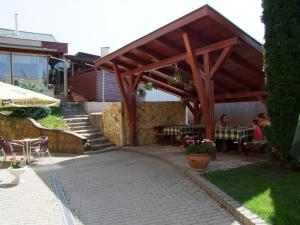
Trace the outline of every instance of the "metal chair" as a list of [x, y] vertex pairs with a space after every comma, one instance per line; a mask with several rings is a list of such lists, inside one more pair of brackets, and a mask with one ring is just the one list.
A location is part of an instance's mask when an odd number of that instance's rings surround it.
[[3, 155], [3, 159], [1, 160], [0, 167], [1, 167], [6, 158], [6, 155], [3, 149], [4, 140], [3, 137], [0, 137], [0, 153], [1, 151]]
[[8, 155], [15, 156], [20, 150], [21, 149], [23, 153], [24, 154], [25, 154], [25, 150], [23, 145], [18, 144], [11, 141], [6, 141], [2, 139], [0, 141], [0, 145], [2, 146], [1, 150], [3, 153], [3, 158], [0, 165], [0, 168], [5, 161]]
[[44, 158], [44, 154], [47, 153], [49, 157], [51, 162], [52, 162], [52, 157], [50, 153], [48, 148], [49, 142], [48, 137], [46, 136], [42, 136], [41, 138], [40, 136], [40, 141], [37, 142], [33, 144], [32, 148], [31, 146], [31, 151], [32, 153], [36, 153], [39, 159], [40, 157], [41, 154]]

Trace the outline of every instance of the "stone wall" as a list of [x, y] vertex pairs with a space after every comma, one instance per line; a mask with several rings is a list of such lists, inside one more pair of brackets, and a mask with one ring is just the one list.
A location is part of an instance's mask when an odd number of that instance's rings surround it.
[[84, 152], [84, 145], [88, 139], [80, 135], [60, 129], [50, 129], [42, 127], [39, 123], [32, 119], [26, 118], [19, 118], [1, 115], [0, 116], [0, 136], [7, 140], [13, 140], [27, 138], [32, 138], [42, 136], [48, 136], [49, 140], [49, 148], [50, 152], [72, 153], [76, 153], [81, 154]]
[[[169, 125], [176, 125], [185, 124], [185, 105], [180, 102], [138, 102], [137, 105], [137, 128], [138, 144], [141, 145], [157, 143], [156, 142], [154, 127], [156, 126]], [[106, 137], [113, 143], [119, 146], [122, 146], [130, 144], [130, 132], [128, 118], [123, 105], [120, 101], [115, 103], [109, 103], [107, 107], [103, 110], [102, 114], [103, 122], [103, 132]]]
[[109, 141], [117, 145], [118, 146], [122, 146], [126, 145], [125, 131], [124, 124], [124, 108], [122, 103], [120, 102], [116, 102], [112, 103], [109, 103], [107, 107], [102, 111], [103, 129], [103, 133], [105, 137], [109, 139]]
[[95, 113], [89, 113], [89, 119], [90, 123], [92, 123], [99, 131], [103, 133], [103, 127], [102, 116], [102, 112], [97, 112], [99, 113], [93, 112]]
[[185, 105], [180, 102], [142, 102], [138, 103], [137, 108], [137, 121], [138, 121], [137, 125], [138, 141], [139, 145], [151, 144], [156, 143], [156, 140], [154, 128], [156, 126], [177, 125], [181, 125], [186, 123]]

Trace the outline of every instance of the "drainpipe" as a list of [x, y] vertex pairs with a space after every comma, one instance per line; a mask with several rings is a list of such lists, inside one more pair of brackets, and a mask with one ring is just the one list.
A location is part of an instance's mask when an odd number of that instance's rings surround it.
[[[105, 72], [102, 68], [102, 102], [105, 102]], [[100, 47], [101, 55], [100, 53], [101, 58], [104, 57], [109, 54], [109, 52], [110, 48], [108, 47]]]
[[68, 64], [66, 59], [64, 58], [63, 62], [64, 66], [64, 96], [67, 97], [68, 95], [68, 75], [67, 77], [68, 69]]

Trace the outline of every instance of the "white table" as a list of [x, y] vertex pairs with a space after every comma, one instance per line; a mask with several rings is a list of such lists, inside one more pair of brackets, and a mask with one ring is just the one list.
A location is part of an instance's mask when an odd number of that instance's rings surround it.
[[14, 140], [14, 142], [18, 142], [23, 144], [25, 148], [25, 160], [28, 165], [31, 161], [31, 143], [36, 141], [40, 141], [42, 139], [38, 138], [26, 138], [24, 139], [18, 140]]

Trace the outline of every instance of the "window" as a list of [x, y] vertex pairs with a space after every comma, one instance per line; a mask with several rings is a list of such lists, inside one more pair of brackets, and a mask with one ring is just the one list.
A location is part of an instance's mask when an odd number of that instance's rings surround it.
[[40, 87], [46, 87], [48, 83], [47, 70], [47, 57], [45, 56], [23, 55], [19, 54], [12, 54], [12, 67], [14, 83], [16, 85], [21, 82], [22, 83], [33, 83]]
[[7, 83], [11, 83], [10, 65], [10, 57], [8, 53], [0, 53], [0, 81]]

